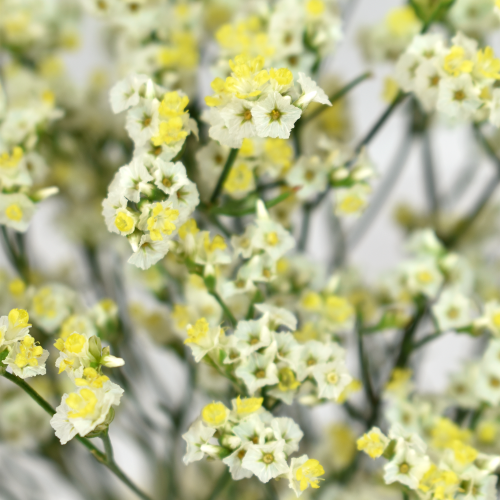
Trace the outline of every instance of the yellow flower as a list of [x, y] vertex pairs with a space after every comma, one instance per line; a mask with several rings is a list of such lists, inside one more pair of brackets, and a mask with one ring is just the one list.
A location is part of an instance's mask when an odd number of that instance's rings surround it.
[[176, 225], [173, 223], [179, 218], [179, 211], [175, 209], [165, 208], [160, 203], [156, 203], [152, 212], [152, 216], [147, 219], [147, 227], [150, 232], [151, 239], [154, 241], [158, 241], [163, 240], [163, 234], [169, 235], [176, 229]]
[[323, 475], [325, 472], [318, 460], [312, 459], [308, 459], [303, 465], [298, 468], [295, 474], [297, 480], [300, 484], [300, 490], [302, 491], [306, 490], [309, 485], [314, 489], [319, 488], [319, 476]]
[[492, 48], [488, 46], [483, 50], [479, 50], [477, 54], [476, 67], [477, 72], [482, 76], [489, 79], [493, 79], [500, 80], [500, 60], [494, 57], [494, 52]]
[[354, 314], [354, 309], [348, 300], [342, 297], [334, 295], [331, 295], [326, 298], [325, 305], [325, 313], [329, 319], [338, 324], [342, 324], [351, 318]]
[[390, 33], [395, 36], [401, 37], [402, 36], [411, 35], [420, 29], [421, 23], [414, 10], [411, 6], [405, 6], [397, 8], [391, 10], [387, 16], [386, 23]]
[[227, 418], [228, 414], [228, 410], [223, 403], [219, 402], [213, 402], [204, 407], [202, 411], [202, 418], [204, 422], [208, 425], [213, 427], [217, 427], [223, 425]]
[[178, 231], [179, 237], [183, 240], [185, 239], [188, 234], [195, 235], [199, 232], [199, 228], [197, 226], [196, 220], [192, 218], [187, 221], [181, 226], [180, 226]]
[[194, 327], [190, 326], [187, 329], [188, 338], [183, 342], [186, 344], [195, 343], [193, 344], [198, 344], [204, 339], [208, 336], [209, 328], [208, 322], [205, 318], [201, 318], [195, 322]]
[[35, 344], [35, 339], [29, 335], [26, 335], [20, 343], [19, 349], [20, 351], [16, 356], [15, 363], [19, 368], [23, 368], [27, 366], [38, 366], [38, 359], [43, 353], [43, 348], [40, 346]]
[[89, 367], [84, 369], [83, 374], [83, 378], [76, 378], [74, 383], [78, 386], [89, 386], [95, 388], [102, 388], [104, 383], [110, 379], [108, 377], [100, 374], [93, 368]]
[[447, 56], [445, 56], [444, 63], [444, 69], [450, 74], [455, 77], [457, 77], [463, 73], [471, 73], [473, 69], [473, 62], [465, 58], [465, 49], [460, 46], [452, 46]]
[[358, 439], [357, 444], [357, 449], [366, 453], [373, 459], [380, 457], [383, 453], [389, 443], [389, 439], [377, 428], [375, 427]]
[[94, 413], [96, 405], [98, 401], [97, 397], [92, 390], [84, 388], [78, 393], [72, 393], [66, 398], [66, 403], [73, 411], [68, 412], [68, 418], [84, 418], [90, 416]]
[[246, 416], [257, 411], [261, 408], [263, 402], [263, 398], [247, 398], [241, 399], [239, 395], [236, 400], [236, 412], [238, 416]]

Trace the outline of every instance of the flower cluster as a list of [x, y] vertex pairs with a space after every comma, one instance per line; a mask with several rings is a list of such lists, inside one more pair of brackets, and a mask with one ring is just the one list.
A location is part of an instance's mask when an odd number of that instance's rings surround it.
[[[438, 443], [434, 440], [432, 453], [418, 434], [406, 431], [397, 424], [391, 427], [388, 438], [376, 426], [358, 440], [358, 449], [365, 451], [371, 458], [384, 457], [388, 460], [384, 467], [384, 480], [387, 485], [397, 482], [416, 492], [419, 498], [428, 499], [481, 498], [491, 498], [495, 493], [496, 477], [493, 473], [500, 463], [500, 456], [494, 456], [481, 453], [467, 443], [467, 433], [452, 438], [448, 434], [443, 441]], [[435, 425], [436, 431], [441, 426], [453, 427], [453, 423], [444, 419]]]
[[440, 34], [428, 34], [415, 37], [398, 62], [396, 70], [397, 80], [402, 89], [407, 92], [414, 92], [425, 110], [429, 112], [437, 110], [451, 120], [460, 122], [471, 120], [478, 122], [489, 119], [492, 124], [500, 127], [500, 94], [495, 84], [500, 78], [500, 59], [496, 58], [493, 49], [488, 46], [479, 50], [477, 41], [459, 33], [451, 41], [452, 45], [448, 46]]
[[230, 61], [231, 75], [224, 80], [218, 77], [213, 81], [211, 86], [215, 94], [206, 98], [206, 104], [212, 108], [206, 118], [211, 126], [209, 132], [210, 137], [231, 148], [241, 148], [243, 139], [254, 137], [288, 139], [296, 121], [300, 118], [303, 110], [312, 102], [331, 105], [325, 93], [313, 80], [303, 73], [299, 73], [298, 82], [301, 88], [300, 93], [294, 86], [294, 78], [292, 72], [286, 68], [264, 70], [265, 60], [261, 55], [254, 58], [241, 54]]
[[204, 407], [200, 418], [195, 421], [183, 438], [187, 443], [187, 451], [183, 459], [186, 464], [200, 460], [206, 456], [221, 460], [228, 467], [233, 479], [239, 480], [256, 475], [261, 482], [266, 483], [273, 479], [288, 479], [290, 487], [298, 497], [309, 488], [317, 489], [324, 473], [324, 469], [318, 461], [305, 455], [294, 457], [288, 462], [289, 456], [298, 451], [303, 434], [299, 427], [292, 419], [284, 417], [275, 417], [262, 407], [263, 398], [243, 398], [232, 399], [232, 409], [227, 408], [222, 402], [214, 402]]
[[111, 104], [116, 113], [127, 109], [127, 129], [135, 145], [134, 157], [130, 164], [120, 168], [109, 188], [108, 196], [103, 203], [103, 214], [109, 231], [126, 236], [134, 252], [128, 261], [142, 269], [147, 269], [166, 255], [172, 238], [194, 210], [200, 200], [196, 185], [188, 179], [184, 165], [180, 162], [172, 161], [181, 149], [188, 135], [195, 126], [186, 109], [189, 99], [180, 91], [167, 92], [143, 75], [134, 75], [116, 84], [111, 93]]
[[118, 406], [124, 390], [102, 373], [102, 367], [112, 368], [123, 366], [124, 360], [111, 355], [109, 347], [102, 348], [100, 337], [87, 332], [81, 333], [74, 331], [69, 334], [63, 330], [54, 345], [59, 352], [59, 356], [55, 363], [60, 375], [63, 371], [68, 375], [76, 390], [68, 394], [64, 394], [60, 405], [56, 408], [56, 412], [50, 422], [62, 444], [65, 444], [78, 434], [82, 436], [97, 435], [106, 430], [114, 417], [114, 406]]
[[27, 311], [20, 309], [14, 309], [10, 311], [8, 316], [2, 316], [0, 319], [0, 358], [5, 365], [10, 368], [15, 375], [23, 379], [40, 375], [44, 375], [46, 372], [45, 364], [50, 352], [42, 348], [29, 333], [30, 329], [32, 325], [28, 323], [29, 317]]
[[0, 81], [0, 224], [25, 233], [36, 210], [36, 203], [58, 192], [57, 188], [42, 187], [46, 181], [48, 167], [44, 159], [36, 150], [37, 143], [42, 131], [54, 120], [61, 117], [61, 111], [55, 107], [55, 98], [48, 81], [33, 82], [32, 72], [24, 71], [13, 64], [9, 69], [11, 73], [7, 81], [8, 85], [4, 90]]
[[[215, 37], [221, 49], [221, 56], [226, 59], [244, 53], [253, 56], [263, 55], [275, 64], [290, 67], [294, 74], [298, 71], [310, 72], [321, 58], [335, 50], [342, 36], [341, 24], [337, 0], [280, 0], [263, 9], [251, 6], [246, 17], [221, 26], [216, 33]], [[222, 58], [218, 66], [226, 65]]]
[[315, 340], [308, 340], [300, 344], [294, 336], [297, 320], [288, 310], [257, 303], [254, 308], [263, 315], [257, 320], [240, 320], [234, 330], [233, 335], [229, 335], [219, 327], [211, 327], [205, 318], [199, 319], [194, 326], [188, 325], [187, 329], [188, 337], [185, 342], [190, 346], [197, 363], [205, 358], [238, 384], [242, 384], [250, 395], [261, 393], [290, 405], [297, 396], [304, 401], [339, 400], [352, 381], [345, 364], [345, 351], [338, 343], [326, 340], [322, 342]]

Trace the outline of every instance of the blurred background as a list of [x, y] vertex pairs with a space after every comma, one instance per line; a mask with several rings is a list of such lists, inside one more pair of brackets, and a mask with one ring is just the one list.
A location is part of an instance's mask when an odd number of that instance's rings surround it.
[[[400, 6], [402, 2], [397, 0], [352, 0], [348, 7], [343, 41], [322, 70], [348, 82], [370, 68], [374, 77], [357, 87], [348, 95], [355, 137], [361, 137], [370, 129], [388, 104], [382, 98], [385, 77], [393, 75], [393, 64], [379, 63], [370, 66], [364, 59], [358, 41], [360, 30], [382, 20], [389, 9]], [[395, 208], [402, 203], [409, 204], [416, 210], [426, 209], [428, 201], [425, 194], [421, 143], [415, 140], [408, 160], [373, 224], [348, 254], [350, 263], [369, 280], [377, 280], [396, 265], [404, 253], [402, 232], [394, 223]], [[457, 186], [457, 180], [463, 179], [465, 188], [459, 206], [464, 212], [474, 198], [495, 174], [495, 168], [474, 145], [470, 126], [450, 126], [446, 123], [436, 123], [432, 131], [432, 147], [436, 158], [438, 189], [444, 200]], [[53, 222], [63, 208], [60, 202], [55, 198], [45, 202], [35, 217], [28, 238], [35, 264], [59, 272], [65, 265], [71, 268], [76, 250]], [[442, 391], [459, 360], [469, 357], [471, 344], [468, 337], [448, 334], [421, 351], [423, 365], [418, 374], [418, 383], [422, 389], [432, 392]], [[65, 55], [65, 62], [77, 85], [85, 85], [96, 71], [107, 66], [103, 25], [101, 21], [86, 15], [83, 22], [81, 47], [75, 52]], [[0, 470], [9, 475], [14, 453], [19, 453], [27, 470], [37, 478], [32, 495], [18, 497], [27, 500], [43, 497], [58, 500], [83, 499], [55, 469], [50, 470], [51, 482], [46, 481], [49, 465], [24, 451], [14, 452], [9, 448], [0, 453]], [[402, 107], [391, 118], [369, 147], [369, 154], [376, 168], [378, 178], [374, 183], [375, 194], [380, 181], [390, 172], [408, 127], [407, 111]], [[119, 425], [114, 425], [111, 430], [117, 462], [140, 485], [146, 486], [151, 476], [162, 472], [148, 469], [140, 457], [140, 452], [127, 436], [134, 424], [134, 416], [127, 421], [118, 416]], [[148, 352], [152, 371], [158, 374], [160, 388], [174, 404], [183, 397], [185, 375], [175, 356], [155, 348], [149, 340]], [[313, 217], [311, 235], [307, 251], [317, 260], [327, 262], [331, 248], [336, 242], [332, 234], [324, 230], [329, 207], [325, 206]], [[329, 405], [314, 410], [311, 426], [322, 425], [335, 417]], [[96, 486], [102, 488], [110, 481], [116, 480], [95, 466]], [[86, 452], [75, 447], [74, 462], [67, 467], [78, 467], [88, 462], [79, 460]], [[153, 406], [143, 409], [157, 423], [162, 421], [162, 415]], [[141, 388], [143, 396], [158, 390], [146, 384]], [[123, 498], [134, 498], [133, 494], [117, 484]], [[500, 51], [499, 33], [490, 42], [496, 51]], [[194, 419], [204, 401], [200, 401], [192, 409]], [[122, 412], [127, 415], [134, 411], [130, 405]], [[47, 420], [40, 424], [52, 433]], [[0, 492], [0, 500], [10, 500]], [[23, 476], [19, 468], [15, 474]]]

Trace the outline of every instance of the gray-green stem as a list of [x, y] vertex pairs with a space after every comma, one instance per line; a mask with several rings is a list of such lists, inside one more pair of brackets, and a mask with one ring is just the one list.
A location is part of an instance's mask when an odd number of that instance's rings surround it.
[[[106, 432], [106, 437], [102, 439], [105, 442], [106, 454], [103, 453], [86, 438], [77, 435], [75, 438], [89, 450], [95, 458], [107, 468], [143, 500], [153, 500], [138, 488], [125, 474], [116, 464], [113, 460], [111, 452], [111, 460], [108, 456], [108, 449], [105, 440], [107, 437], [109, 447], [112, 447]], [[54, 408], [36, 391], [22, 379], [8, 372], [4, 372], [3, 376], [18, 386], [25, 392], [42, 408], [52, 417], [56, 412]]]
[[215, 189], [211, 197], [210, 201], [213, 205], [216, 202], [223, 188], [223, 186], [229, 174], [238, 154], [239, 149], [231, 149], [225, 164], [222, 172], [219, 178]]

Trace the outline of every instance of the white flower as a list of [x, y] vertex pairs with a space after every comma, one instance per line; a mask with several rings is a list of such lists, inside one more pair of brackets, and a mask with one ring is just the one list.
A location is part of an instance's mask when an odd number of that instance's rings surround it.
[[54, 332], [70, 314], [75, 301], [75, 295], [73, 291], [67, 287], [59, 284], [49, 284], [36, 290], [32, 298], [31, 305], [29, 309], [30, 315], [38, 327], [49, 333]]
[[111, 407], [119, 405], [121, 397], [123, 393], [123, 389], [110, 381], [106, 381], [101, 388], [83, 387], [72, 393], [63, 395], [62, 402], [56, 409], [56, 413], [51, 420], [51, 426], [54, 428], [56, 436], [60, 439], [61, 444], [65, 444], [77, 434], [83, 437], [102, 425], [106, 425], [111, 417], [110, 413]]
[[27, 334], [23, 339], [11, 345], [9, 354], [3, 363], [9, 366], [14, 374], [23, 379], [39, 375], [44, 375], [46, 371], [45, 363], [50, 353], [40, 346], [35, 344], [34, 338]]
[[235, 451], [221, 461], [228, 466], [233, 480], [239, 480], [252, 477], [254, 472], [244, 468], [242, 464], [245, 456], [246, 456], [247, 450], [251, 443], [247, 443], [235, 449]]
[[336, 360], [334, 361], [316, 366], [312, 370], [312, 374], [318, 385], [318, 397], [322, 398], [331, 399], [336, 401], [344, 390], [351, 382], [352, 378], [347, 371], [345, 364], [342, 360]]
[[298, 379], [302, 381], [310, 375], [312, 375], [314, 369], [319, 365], [324, 364], [344, 356], [344, 352], [342, 348], [336, 344], [330, 343], [326, 344], [315, 340], [310, 340], [301, 346], [301, 348], [296, 350], [294, 355], [298, 357], [297, 362]]
[[301, 157], [287, 173], [286, 178], [289, 185], [293, 187], [300, 187], [296, 194], [299, 199], [304, 200], [309, 198], [313, 195], [322, 192], [326, 189], [328, 181], [328, 173], [329, 167], [316, 155], [311, 157]]
[[233, 134], [227, 126], [219, 110], [215, 108], [211, 108], [208, 112], [203, 115], [204, 118], [211, 126], [209, 130], [209, 137], [217, 141], [222, 145], [232, 148], [240, 148], [242, 143], [242, 139], [238, 138], [237, 134]]
[[336, 215], [345, 216], [358, 217], [364, 210], [368, 203], [368, 197], [371, 192], [371, 187], [366, 184], [356, 184], [349, 188], [340, 188], [335, 190], [336, 197], [335, 210]]
[[233, 427], [232, 431], [241, 441], [243, 445], [252, 443], [255, 444], [265, 444], [267, 437], [273, 434], [271, 430], [270, 435], [266, 427], [259, 414], [253, 414], [244, 421]]
[[478, 319], [481, 323], [485, 327], [496, 337], [500, 337], [500, 304], [497, 300], [493, 300], [487, 302], [484, 307], [484, 312], [482, 318]]
[[275, 438], [277, 441], [283, 440], [285, 444], [283, 450], [287, 456], [299, 450], [299, 444], [304, 434], [298, 425], [291, 418], [283, 417], [273, 418], [271, 425]]
[[290, 330], [295, 332], [297, 325], [297, 319], [293, 313], [284, 308], [279, 307], [264, 303], [259, 304], [255, 304], [255, 309], [265, 315], [268, 314], [269, 326], [270, 330], [276, 330], [279, 326], [284, 326]]
[[255, 137], [256, 133], [256, 129], [252, 113], [253, 102], [234, 97], [221, 111], [222, 118], [230, 134], [237, 140], [241, 141], [245, 138]]
[[123, 191], [121, 192], [127, 199], [136, 203], [140, 202], [140, 196], [141, 192], [148, 193], [152, 190], [149, 184], [153, 179], [141, 158], [134, 158], [130, 164], [119, 169], [119, 184]]
[[267, 325], [268, 320], [268, 316], [266, 314], [258, 320], [240, 321], [238, 323], [234, 334], [237, 340], [236, 347], [240, 352], [242, 357], [245, 357], [258, 350], [269, 346], [272, 340], [271, 333]]
[[168, 252], [170, 244], [169, 240], [163, 239], [165, 240], [153, 241], [149, 234], [142, 236], [137, 248], [128, 260], [128, 263], [132, 264], [141, 269], [146, 270], [163, 258]]
[[160, 122], [158, 109], [160, 105], [159, 99], [153, 99], [149, 100], [144, 100], [142, 105], [135, 107], [128, 112], [126, 120], [126, 129], [135, 144], [142, 145], [151, 140], [151, 138], [157, 136], [159, 132], [159, 124]]
[[299, 75], [298, 82], [300, 84], [302, 91], [302, 95], [296, 103], [299, 106], [304, 109], [312, 102], [316, 102], [322, 104], [330, 106], [332, 105], [329, 99], [324, 90], [319, 87], [316, 82], [300, 71], [298, 74]]
[[471, 323], [471, 301], [465, 296], [454, 290], [445, 290], [440, 296], [436, 304], [432, 306], [432, 311], [442, 331], [450, 330], [466, 326]]
[[150, 79], [145, 75], [139, 75], [131, 75], [117, 83], [110, 91], [110, 101], [112, 109], [114, 113], [119, 113], [129, 108], [138, 104], [140, 99], [140, 92], [145, 88], [145, 84]]
[[430, 467], [430, 460], [428, 456], [419, 453], [405, 444], [406, 443], [399, 442], [396, 447], [396, 452], [394, 456], [384, 467], [384, 479], [387, 485], [397, 482], [407, 486], [412, 490], [416, 490], [423, 476]]
[[201, 449], [202, 446], [206, 445], [215, 433], [217, 429], [204, 426], [201, 420], [197, 420], [182, 437], [186, 441], [187, 445], [186, 453], [183, 458], [183, 462], [187, 465], [192, 462], [202, 460], [206, 454]]
[[479, 97], [479, 91], [474, 85], [471, 77], [467, 72], [457, 77], [451, 78], [445, 78], [440, 81], [437, 105], [438, 110], [452, 119], [459, 121], [464, 121], [469, 120], [480, 107], [482, 103]]
[[153, 162], [155, 169], [153, 174], [155, 185], [166, 194], [171, 195], [177, 192], [180, 188], [189, 184], [184, 165], [180, 162], [173, 163], [171, 162], [166, 162], [159, 158]]
[[273, 363], [276, 353], [276, 344], [272, 343], [263, 353], [264, 354], [254, 353], [242, 364], [236, 369], [235, 373], [237, 377], [241, 378], [247, 387], [250, 394], [253, 394], [258, 389], [267, 385], [276, 385], [279, 381], [277, 374], [277, 366]]
[[263, 445], [254, 445], [249, 447], [242, 462], [243, 467], [253, 472], [258, 477], [261, 482], [266, 483], [270, 480], [288, 472], [289, 467], [286, 461], [285, 453], [283, 451], [286, 442], [282, 440]]
[[300, 109], [291, 104], [291, 99], [288, 95], [284, 97], [277, 92], [272, 92], [263, 100], [256, 103], [252, 111], [258, 137], [266, 137], [288, 139], [295, 122], [299, 119], [302, 113]]
[[24, 338], [29, 332], [31, 325], [28, 323], [29, 319], [28, 313], [24, 310], [20, 309], [14, 309], [10, 311], [8, 316], [0, 316], [0, 348], [11, 345]]
[[421, 62], [421, 58], [414, 54], [410, 53], [404, 53], [399, 59], [396, 65], [396, 80], [400, 88], [406, 92], [414, 91], [415, 83], [416, 72]]
[[406, 277], [408, 288], [413, 293], [421, 293], [433, 299], [437, 294], [444, 280], [443, 276], [437, 266], [434, 259], [430, 258], [422, 258], [417, 260], [406, 263], [403, 268], [403, 272]]
[[424, 108], [428, 112], [432, 112], [436, 107], [439, 91], [439, 85], [442, 78], [446, 76], [441, 64], [430, 60], [428, 61], [424, 61], [418, 68], [416, 72], [414, 90]]
[[188, 337], [184, 342], [184, 343], [189, 345], [191, 349], [196, 362], [199, 362], [207, 354], [218, 346], [224, 331], [219, 326], [211, 327], [205, 318], [200, 318], [193, 326], [189, 324], [186, 326]]
[[[295, 241], [289, 232], [284, 229], [282, 225], [266, 217], [258, 217], [256, 221], [256, 227], [252, 239], [252, 247], [264, 250], [270, 257], [276, 261], [282, 257], [286, 252], [295, 246]], [[261, 207], [266, 215], [268, 214], [262, 204]], [[258, 204], [258, 210], [261, 203], [259, 199]]]
[[436, 236], [433, 230], [429, 229], [425, 229], [421, 230], [418, 230], [412, 233], [405, 248], [410, 252], [415, 254], [420, 257], [425, 256], [438, 256], [444, 252], [444, 248], [443, 246]]
[[416, 432], [408, 432], [398, 423], [392, 425], [388, 435], [391, 440], [396, 440], [404, 442], [405, 444], [413, 449], [417, 452], [423, 454], [427, 451], [427, 446], [425, 443]]
[[25, 232], [28, 228], [35, 211], [35, 205], [25, 194], [19, 193], [5, 194], [0, 192], [0, 223], [21, 232]]

